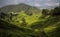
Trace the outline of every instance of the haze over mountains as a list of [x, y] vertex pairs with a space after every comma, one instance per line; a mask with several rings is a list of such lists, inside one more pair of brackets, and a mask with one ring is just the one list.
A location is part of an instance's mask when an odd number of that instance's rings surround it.
[[0, 0], [0, 7], [2, 7], [8, 5], [14, 4], [15, 5], [20, 3], [24, 3], [29, 5], [38, 7], [43, 8], [49, 8], [53, 7], [58, 6], [60, 5], [59, 2], [60, 4], [60, 0]]
[[37, 11], [41, 11], [36, 7], [35, 7], [22, 3], [21, 3], [17, 5], [8, 5], [1, 8], [0, 7], [0, 12], [5, 12], [3, 13], [11, 12], [15, 12], [26, 11], [30, 11], [30, 12], [34, 10]]

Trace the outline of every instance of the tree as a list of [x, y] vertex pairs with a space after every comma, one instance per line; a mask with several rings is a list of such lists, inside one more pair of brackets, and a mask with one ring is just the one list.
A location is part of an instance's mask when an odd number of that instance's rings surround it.
[[5, 17], [8, 15], [6, 13], [2, 12], [0, 14], [0, 18], [5, 19]]
[[22, 23], [21, 24], [22, 26], [26, 26], [27, 23], [26, 22], [25, 18], [22, 18]]
[[54, 16], [60, 16], [60, 5], [59, 7], [55, 7], [54, 10], [53, 9], [51, 14]]
[[48, 9], [43, 9], [42, 12], [43, 15], [47, 15], [49, 11]]

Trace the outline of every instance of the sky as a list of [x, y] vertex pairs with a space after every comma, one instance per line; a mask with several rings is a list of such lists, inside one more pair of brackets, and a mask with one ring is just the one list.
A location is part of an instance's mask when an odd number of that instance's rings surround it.
[[33, 6], [44, 8], [50, 7], [59, 6], [60, 4], [60, 0], [0, 0], [0, 7], [6, 6], [7, 5], [16, 4], [23, 3]]

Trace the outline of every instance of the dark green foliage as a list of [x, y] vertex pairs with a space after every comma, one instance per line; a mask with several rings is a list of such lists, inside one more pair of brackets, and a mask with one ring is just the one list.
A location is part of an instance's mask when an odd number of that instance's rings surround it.
[[[0, 37], [30, 37], [30, 33], [31, 35], [33, 31], [29, 29], [27, 29], [20, 27], [16, 26], [12, 24], [9, 24], [9, 23], [2, 20], [0, 20]], [[25, 36], [23, 36], [24, 34]], [[26, 34], [27, 34], [28, 35], [26, 35]]]
[[23, 19], [22, 17], [22, 21], [21, 26], [26, 26], [27, 24], [24, 17]]
[[49, 37], [60, 37], [60, 26], [58, 27], [52, 32], [48, 33]]
[[43, 15], [47, 15], [49, 11], [48, 9], [43, 9], [42, 12]]
[[6, 13], [2, 12], [0, 14], [0, 18], [5, 19], [5, 17], [8, 15]]
[[39, 21], [40, 22], [36, 22], [32, 24], [31, 28], [34, 29], [40, 29], [43, 25], [43, 23]]
[[60, 16], [60, 5], [59, 7], [55, 7], [54, 10], [53, 9], [51, 14], [54, 16]]

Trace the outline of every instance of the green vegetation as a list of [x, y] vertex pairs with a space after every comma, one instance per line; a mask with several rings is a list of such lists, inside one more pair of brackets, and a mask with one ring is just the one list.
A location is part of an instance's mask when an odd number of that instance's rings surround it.
[[0, 8], [0, 37], [60, 37], [59, 33], [60, 35], [60, 12], [59, 9], [60, 11], [60, 6], [50, 10], [46, 9], [43, 9], [41, 10], [35, 7], [30, 6], [25, 4], [21, 4], [17, 5], [11, 5]]

